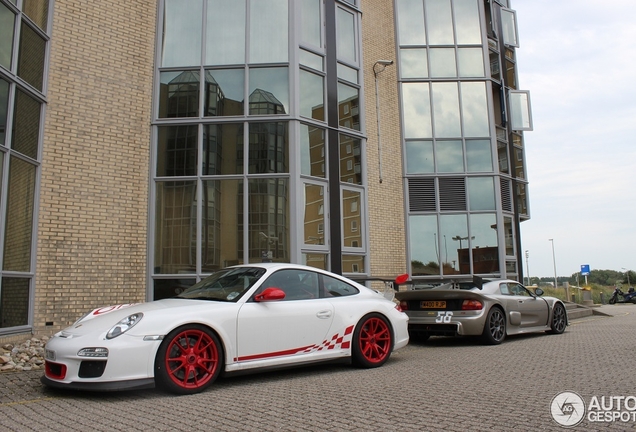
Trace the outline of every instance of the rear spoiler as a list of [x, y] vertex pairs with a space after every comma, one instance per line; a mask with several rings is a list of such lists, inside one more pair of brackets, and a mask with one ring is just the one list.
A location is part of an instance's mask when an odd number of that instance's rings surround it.
[[[408, 274], [403, 274], [394, 278], [384, 277], [350, 277], [348, 278], [359, 283], [363, 283], [370, 281], [377, 281], [384, 282], [385, 286], [385, 289], [391, 289], [397, 292], [400, 291], [400, 286], [413, 282]], [[474, 275], [472, 277], [472, 283], [481, 290], [483, 289], [483, 285], [490, 280]], [[449, 283], [448, 282], [459, 285], [462, 280], [452, 280], [445, 283]]]

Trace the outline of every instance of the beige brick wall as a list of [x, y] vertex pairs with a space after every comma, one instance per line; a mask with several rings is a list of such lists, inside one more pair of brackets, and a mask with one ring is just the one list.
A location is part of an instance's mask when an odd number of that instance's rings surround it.
[[[397, 76], [397, 59], [394, 26], [393, 1], [383, 0], [362, 0], [361, 6], [362, 12], [363, 59], [367, 142], [367, 160], [369, 199], [371, 270], [372, 276], [395, 276], [406, 271], [406, 260], [403, 191], [403, 176]], [[379, 182], [378, 138], [373, 65], [378, 60], [394, 60], [394, 64], [385, 68], [377, 77], [379, 90], [382, 170], [382, 183]]]
[[150, 127], [153, 69], [157, 2], [149, 0], [126, 1], [122, 0], [55, 0], [42, 163], [41, 191], [38, 228], [36, 293], [34, 313], [34, 333], [49, 334], [70, 324], [90, 308], [111, 304], [137, 302], [145, 300]]

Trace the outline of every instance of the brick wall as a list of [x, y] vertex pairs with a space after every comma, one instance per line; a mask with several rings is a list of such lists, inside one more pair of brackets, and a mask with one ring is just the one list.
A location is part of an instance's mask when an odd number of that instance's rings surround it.
[[[406, 261], [402, 167], [402, 157], [397, 78], [397, 60], [394, 24], [393, 1], [381, 0], [362, 0], [363, 69], [364, 73], [367, 144], [367, 161], [369, 200], [371, 274], [375, 276], [395, 276], [406, 271]], [[392, 60], [396, 62], [378, 74], [380, 117], [382, 169], [382, 183], [379, 182], [378, 140], [373, 65], [378, 60]]]
[[148, 0], [127, 1], [73, 0], [56, 0], [54, 6], [43, 152], [37, 250], [37, 269], [34, 326], [36, 333], [49, 334], [70, 324], [90, 308], [111, 304], [136, 302], [145, 300], [150, 127], [157, 2]]

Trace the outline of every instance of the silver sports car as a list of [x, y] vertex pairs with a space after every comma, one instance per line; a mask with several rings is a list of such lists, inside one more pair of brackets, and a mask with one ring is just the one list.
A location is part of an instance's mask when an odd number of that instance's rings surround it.
[[413, 289], [397, 292], [396, 297], [400, 302], [400, 307], [409, 317], [409, 333], [412, 340], [424, 341], [433, 335], [455, 336], [460, 335], [480, 335], [486, 344], [499, 344], [509, 335], [544, 331], [555, 334], [562, 334], [568, 324], [566, 308], [561, 300], [553, 297], [541, 297], [544, 291], [539, 288], [532, 292], [516, 281], [500, 279], [496, 280], [487, 280], [476, 277], [472, 282], [455, 282], [428, 289]]

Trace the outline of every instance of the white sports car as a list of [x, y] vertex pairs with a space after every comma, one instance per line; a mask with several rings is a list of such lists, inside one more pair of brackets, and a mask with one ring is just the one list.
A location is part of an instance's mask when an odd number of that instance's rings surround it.
[[55, 334], [46, 345], [46, 367], [41, 382], [52, 387], [94, 390], [109, 390], [150, 388], [156, 385], [174, 393], [187, 394], [201, 391], [213, 383], [219, 374], [266, 368], [275, 368], [327, 361], [345, 360], [366, 368], [379, 367], [388, 360], [392, 352], [408, 344], [407, 317], [396, 304], [375, 291], [341, 276], [311, 267], [290, 264], [264, 263], [237, 266], [219, 270], [175, 297], [152, 302], [111, 306], [93, 310], [69, 327]]

